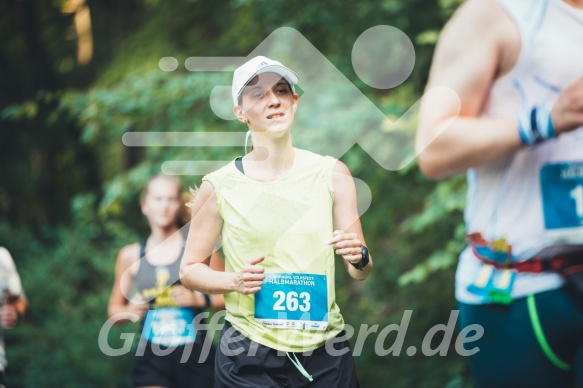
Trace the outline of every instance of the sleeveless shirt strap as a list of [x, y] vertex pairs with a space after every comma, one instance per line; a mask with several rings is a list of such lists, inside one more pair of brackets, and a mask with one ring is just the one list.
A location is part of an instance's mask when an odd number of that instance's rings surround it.
[[536, 2], [534, 15], [529, 19], [527, 23], [529, 23], [528, 28], [529, 28], [527, 40], [528, 44], [532, 44], [534, 41], [546, 14], [549, 3], [549, 0], [541, 0]]
[[244, 175], [246, 175], [245, 174], [242, 162], [242, 157], [240, 156], [235, 159], [235, 165], [238, 170]]
[[142, 239], [140, 243], [140, 259], [142, 259], [146, 254], [145, 250], [148, 237], [146, 237]]
[[186, 227], [182, 227], [179, 231], [181, 235], [183, 240], [182, 243], [182, 249], [184, 249], [186, 245], [188, 235], [189, 231], [189, 228]]

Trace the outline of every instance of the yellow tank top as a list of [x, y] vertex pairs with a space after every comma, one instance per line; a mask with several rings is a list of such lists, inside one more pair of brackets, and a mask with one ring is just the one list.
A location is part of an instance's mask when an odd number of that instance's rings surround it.
[[337, 159], [322, 156], [296, 148], [294, 162], [287, 176], [271, 182], [260, 182], [249, 178], [237, 169], [234, 162], [204, 177], [215, 189], [219, 212], [223, 220], [222, 238], [226, 272], [238, 272], [249, 259], [264, 255], [265, 259], [260, 265], [265, 267], [266, 280], [260, 292], [253, 295], [243, 295], [235, 292], [224, 295], [227, 313], [226, 318], [237, 330], [252, 340], [268, 347], [283, 351], [299, 352], [308, 351], [323, 345], [325, 341], [337, 335], [344, 328], [344, 322], [335, 300], [334, 267], [334, 252], [332, 247], [325, 244], [333, 234], [333, 204], [334, 198], [332, 174]]

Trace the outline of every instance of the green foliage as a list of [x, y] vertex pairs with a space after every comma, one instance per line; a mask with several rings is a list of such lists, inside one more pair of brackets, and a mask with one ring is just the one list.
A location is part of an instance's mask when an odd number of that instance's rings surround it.
[[[180, 66], [189, 56], [245, 56], [278, 27], [287, 26], [297, 29], [393, 121], [413, 105], [422, 94], [434, 45], [444, 22], [460, 0], [359, 2], [354, 4], [332, 0], [309, 2], [238, 0], [220, 2], [137, 0], [124, 5], [91, 4], [96, 43], [95, 63], [92, 68], [67, 71], [60, 63], [74, 57], [74, 46], [57, 35], [67, 20], [58, 20], [58, 3], [42, 17], [41, 41], [51, 41], [46, 67], [53, 70], [55, 86], [42, 85], [15, 97], [1, 96], [6, 103], [0, 110], [0, 161], [4, 170], [0, 178], [0, 241], [15, 257], [31, 306], [23, 324], [7, 334], [9, 386], [44, 387], [106, 387], [129, 386], [128, 372], [131, 356], [106, 357], [99, 348], [97, 338], [107, 316], [106, 308], [112, 282], [116, 254], [123, 245], [136, 241], [148, 231], [138, 205], [138, 194], [149, 177], [159, 172], [163, 162], [171, 160], [230, 160], [242, 151], [231, 147], [126, 147], [122, 141], [126, 132], [182, 132], [245, 131], [240, 123], [221, 120], [209, 108], [209, 95], [214, 86], [230, 84], [230, 73], [189, 73]], [[399, 324], [406, 309], [413, 311], [402, 354], [379, 357], [375, 352], [375, 335], [371, 335], [357, 360], [361, 386], [428, 387], [464, 387], [465, 361], [451, 349], [445, 357], [406, 356], [407, 346], [420, 346], [426, 332], [435, 324], [446, 324], [452, 310], [456, 309], [453, 292], [455, 262], [464, 244], [462, 216], [465, 185], [463, 176], [435, 184], [424, 179], [413, 162], [396, 172], [384, 170], [365, 152], [356, 145], [342, 157], [354, 176], [366, 182], [372, 192], [372, 205], [361, 219], [374, 264], [374, 274], [364, 283], [351, 281], [337, 260], [337, 298], [347, 322], [354, 327]], [[403, 29], [415, 45], [416, 61], [412, 75], [405, 83], [389, 91], [370, 88], [355, 75], [350, 61], [353, 42], [366, 29], [383, 23]], [[320, 132], [321, 124], [328, 114], [348, 125], [361, 125], [366, 111], [347, 110], [351, 103], [343, 98], [341, 85], [329, 83], [327, 92], [315, 106], [302, 106], [302, 142], [338, 141], [344, 134], [338, 131]], [[122, 347], [122, 334], [135, 332], [136, 326], [114, 328], [108, 337], [111, 347]], [[178, 71], [161, 72], [157, 61], [166, 55], [179, 59]], [[379, 144], [386, 152], [397, 153], [402, 160], [410, 160], [407, 148]], [[6, 58], [20, 46], [16, 37], [1, 52]], [[186, 186], [198, 185], [201, 176], [182, 176]], [[408, 117], [404, 126], [410, 132], [416, 127], [415, 117]], [[388, 335], [383, 345], [387, 349], [395, 340], [395, 333]], [[20, 69], [20, 77], [31, 77], [31, 69]], [[389, 118], [381, 126], [381, 130], [391, 131]], [[11, 62], [10, 69], [16, 73], [17, 65]]]
[[[8, 386], [53, 387], [57, 386], [70, 387], [86, 386], [113, 387], [125, 382], [128, 386], [127, 371], [129, 367], [130, 354], [117, 358], [107, 357], [100, 351], [97, 340], [100, 331], [107, 318], [108, 291], [113, 281], [113, 270], [118, 247], [136, 240], [137, 235], [121, 223], [105, 222], [96, 215], [96, 196], [76, 197], [74, 208], [74, 218], [70, 227], [45, 229], [40, 237], [32, 235], [24, 229], [15, 229], [4, 223], [0, 224], [0, 240], [14, 255], [30, 305], [25, 319], [15, 331], [18, 335], [14, 338], [8, 337], [7, 344], [10, 368]], [[111, 347], [121, 347], [119, 339], [120, 330], [112, 330]], [[134, 332], [137, 327], [125, 327], [124, 331]]]
[[403, 223], [402, 228], [413, 232], [417, 235], [431, 233], [431, 229], [436, 223], [440, 227], [453, 215], [453, 223], [450, 223], [453, 233], [448, 239], [439, 244], [442, 248], [435, 250], [428, 259], [420, 263], [399, 277], [399, 285], [424, 282], [434, 271], [451, 268], [456, 263], [457, 257], [464, 247], [465, 226], [461, 221], [461, 216], [465, 203], [465, 179], [459, 176], [450, 180], [438, 183], [436, 187], [427, 197], [423, 211], [411, 217]]

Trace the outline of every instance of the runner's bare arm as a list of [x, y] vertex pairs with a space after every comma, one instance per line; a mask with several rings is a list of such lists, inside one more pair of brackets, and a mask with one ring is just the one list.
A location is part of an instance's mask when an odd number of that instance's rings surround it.
[[[427, 88], [442, 86], [450, 88], [459, 96], [459, 101], [435, 96], [428, 99], [422, 104], [419, 121], [416, 146], [420, 168], [429, 177], [435, 179], [461, 172], [512, 153], [522, 147], [517, 128], [517, 120], [513, 117], [494, 119], [476, 119], [487, 98], [492, 82], [503, 72], [507, 72], [515, 64], [520, 47], [520, 38], [519, 31], [505, 11], [493, 0], [469, 0], [462, 5], [444, 28], [436, 48]], [[455, 119], [447, 128], [440, 133], [446, 122]], [[458, 102], [461, 102], [461, 111], [459, 117], [455, 118], [458, 113]]]
[[338, 161], [334, 169], [333, 179], [334, 193], [333, 218], [335, 231], [329, 242], [334, 248], [337, 254], [342, 255], [345, 268], [352, 278], [359, 280], [363, 280], [367, 278], [372, 269], [372, 258], [369, 254], [369, 264], [361, 270], [354, 268], [349, 262], [357, 263], [362, 259], [361, 250], [361, 245], [366, 245], [358, 213], [356, 191], [353, 178], [349, 170], [345, 164]]
[[211, 256], [215, 249], [215, 245], [222, 229], [223, 221], [219, 213], [215, 191], [210, 182], [204, 181], [199, 188], [192, 207], [192, 218], [185, 251], [181, 265], [180, 274], [182, 283], [188, 288], [209, 294], [222, 294], [232, 292], [237, 292], [245, 294], [251, 294], [258, 291], [263, 283], [263, 267], [256, 265], [264, 259], [260, 257], [251, 259], [245, 267], [239, 272], [226, 272], [215, 270], [209, 266]]
[[28, 303], [27, 300], [23, 294], [21, 294], [15, 297], [12, 295], [5, 295], [4, 298], [10, 298], [10, 300], [5, 300], [4, 304], [0, 308], [0, 326], [5, 329], [9, 329], [15, 326], [18, 322], [19, 318], [23, 316], [27, 308]]
[[[219, 251], [214, 251], [211, 257], [210, 262], [210, 268], [216, 271], [225, 272], [225, 267], [223, 258]], [[210, 307], [216, 310], [221, 310], [225, 308], [224, 298], [223, 294], [215, 294], [210, 296], [211, 301], [211, 305]]]
[[[183, 306], [190, 306], [200, 308], [211, 308], [217, 310], [221, 310], [225, 308], [223, 294], [206, 295], [200, 292], [190, 290], [182, 285], [173, 287], [171, 293], [178, 305]], [[224, 264], [221, 256], [218, 250], [212, 253], [210, 261], [210, 268], [214, 270], [224, 272]]]
[[[115, 276], [114, 282], [108, 305], [108, 316], [112, 317], [120, 313], [130, 313], [137, 314], [141, 319], [149, 307], [148, 303], [133, 303], [128, 300], [133, 280], [135, 276], [137, 267], [139, 260], [139, 246], [137, 243], [126, 246], [120, 250], [116, 261]], [[115, 324], [128, 322], [127, 320], [116, 320]]]
[[[478, 118], [489, 93], [493, 81], [511, 70], [517, 61], [521, 44], [518, 29], [507, 13], [493, 0], [468, 0], [458, 10], [444, 29], [436, 49], [428, 83], [427, 90], [437, 86], [444, 86], [454, 91], [460, 99], [453, 99], [437, 94], [424, 99], [420, 113], [416, 145], [419, 166], [427, 177], [437, 179], [463, 171], [498, 159], [515, 152], [523, 146], [518, 131], [516, 117], [498, 118]], [[583, 125], [583, 80], [579, 80], [561, 93], [552, 107], [551, 116], [556, 135], [573, 130]], [[461, 102], [461, 111], [457, 117], [458, 107]]]
[[22, 295], [21, 294], [15, 302], [14, 301], [14, 306], [18, 315], [23, 317], [28, 307], [28, 301], [26, 297]]

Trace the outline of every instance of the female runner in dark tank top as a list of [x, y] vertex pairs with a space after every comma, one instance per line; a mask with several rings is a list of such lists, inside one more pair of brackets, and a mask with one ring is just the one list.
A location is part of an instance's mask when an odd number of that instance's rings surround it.
[[[203, 347], [205, 334], [196, 328], [196, 315], [207, 308], [224, 309], [223, 295], [206, 295], [188, 290], [180, 284], [179, 267], [184, 248], [185, 237], [180, 231], [184, 202], [181, 197], [181, 184], [176, 178], [159, 175], [149, 180], [141, 199], [141, 208], [149, 223], [151, 234], [140, 242], [123, 247], [117, 257], [115, 281], [107, 310], [110, 317], [127, 317], [116, 322], [126, 324], [128, 315], [134, 321], [138, 319], [143, 321], [141, 337], [133, 362], [131, 374], [134, 387], [163, 387], [168, 388], [213, 387], [214, 348], [207, 349]], [[216, 252], [210, 260], [217, 270], [224, 270], [224, 263]]]

